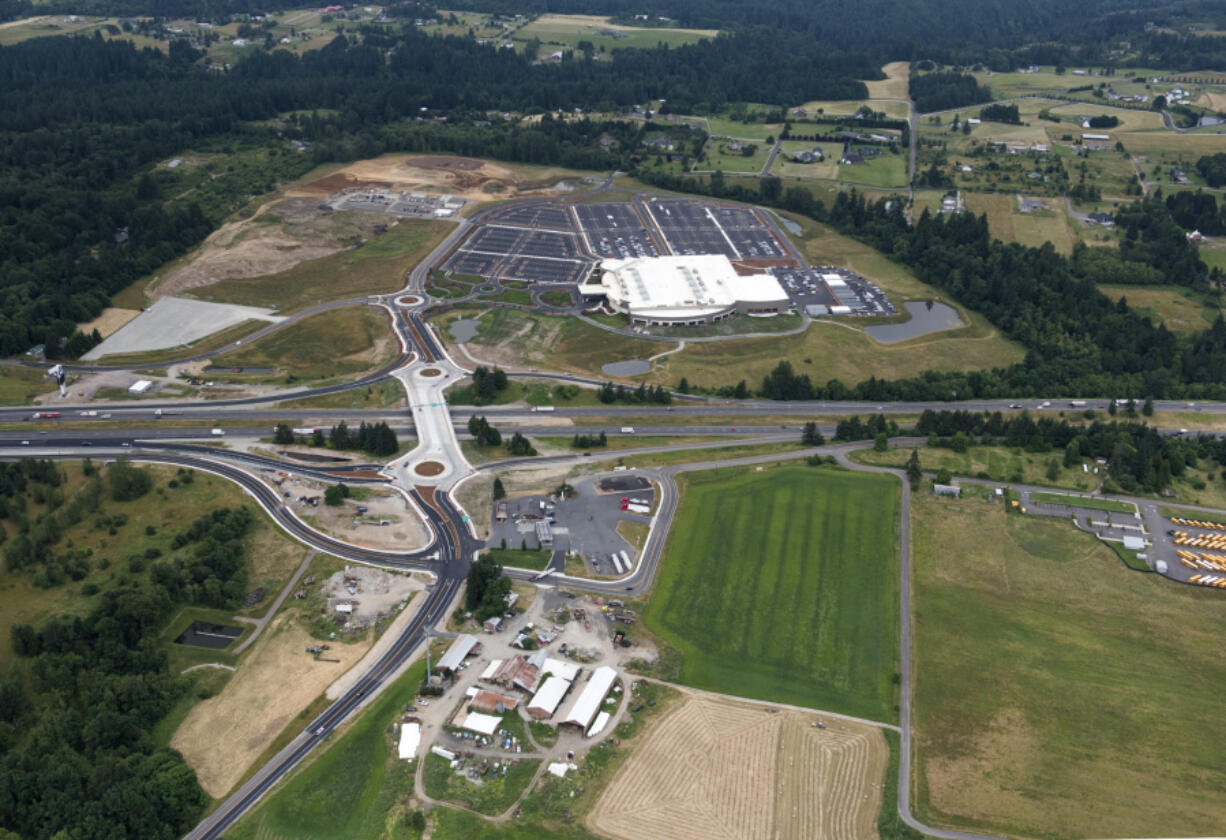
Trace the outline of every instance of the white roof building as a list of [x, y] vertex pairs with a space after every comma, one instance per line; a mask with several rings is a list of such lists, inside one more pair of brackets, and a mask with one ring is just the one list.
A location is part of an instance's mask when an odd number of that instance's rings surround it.
[[586, 730], [586, 737], [593, 737], [603, 731], [609, 721], [611, 716], [609, 712], [605, 711], [601, 711], [597, 716], [595, 722]]
[[540, 687], [527, 706], [529, 714], [538, 719], [544, 719], [552, 716], [570, 687], [570, 682], [556, 676], [550, 676]]
[[605, 698], [616, 681], [617, 673], [613, 667], [602, 666], [594, 670], [587, 684], [562, 723], [575, 725], [586, 731], [600, 711]]
[[137, 394], [144, 393], [150, 389], [153, 384], [151, 380], [146, 379], [142, 379], [129, 386], [128, 392]]
[[501, 721], [500, 717], [479, 712], [469, 712], [465, 718], [460, 724], [461, 728], [485, 735], [493, 735], [499, 728]]
[[436, 667], [440, 670], [455, 671], [461, 665], [472, 650], [478, 643], [478, 637], [472, 634], [463, 634], [458, 636], [445, 654], [438, 662]]
[[480, 676], [479, 679], [485, 681], [491, 681], [502, 665], [504, 660], [497, 659], [490, 662], [490, 663]]
[[398, 747], [398, 755], [401, 760], [408, 760], [414, 758], [420, 745], [421, 732], [419, 723], [404, 723], [401, 728], [400, 739]]
[[689, 255], [603, 260], [601, 286], [611, 307], [630, 316], [633, 321], [650, 324], [700, 324], [723, 318], [736, 312], [755, 314], [776, 314], [789, 306], [788, 296], [777, 280], [769, 274], [739, 275], [725, 255]]
[[1123, 537], [1123, 545], [1126, 550], [1141, 551], [1145, 549], [1145, 543], [1143, 539], [1139, 537], [1129, 535]]
[[559, 677], [569, 682], [573, 682], [579, 674], [581, 667], [577, 664], [553, 658], [547, 657], [546, 651], [541, 650], [527, 658], [527, 662], [537, 668], [542, 675], [549, 674]]

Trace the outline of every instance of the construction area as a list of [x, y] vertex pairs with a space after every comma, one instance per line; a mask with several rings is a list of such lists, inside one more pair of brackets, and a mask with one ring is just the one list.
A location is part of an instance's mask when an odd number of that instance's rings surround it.
[[322, 596], [327, 613], [335, 615], [337, 622], [350, 632], [372, 625], [379, 620], [400, 612], [414, 593], [424, 589], [426, 579], [417, 575], [400, 573], [367, 566], [347, 566], [344, 570], [334, 573], [322, 584]]
[[339, 505], [330, 506], [324, 503], [324, 493], [329, 485], [286, 472], [273, 475], [265, 473], [264, 477], [281, 493], [287, 506], [302, 520], [329, 535], [349, 543], [368, 548], [405, 551], [423, 547], [430, 541], [430, 534], [421, 517], [399, 493], [385, 489], [361, 488], [360, 497], [344, 498]]
[[805, 840], [819, 837], [834, 840], [868, 840], [875, 837], [889, 748], [876, 727], [821, 715], [687, 693], [683, 703], [649, 731], [598, 801], [589, 818], [590, 825], [604, 835], [625, 840], [702, 840], [719, 836], [744, 840]]

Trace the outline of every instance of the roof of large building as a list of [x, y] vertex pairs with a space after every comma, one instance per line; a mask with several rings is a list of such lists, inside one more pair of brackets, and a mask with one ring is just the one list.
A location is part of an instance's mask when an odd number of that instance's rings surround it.
[[463, 634], [456, 638], [445, 654], [437, 663], [437, 669], [455, 671], [478, 643], [478, 638], [471, 634]]
[[498, 730], [501, 723], [500, 717], [479, 712], [469, 712], [461, 724], [461, 728], [487, 735], [491, 735]]
[[581, 667], [577, 664], [549, 657], [546, 651], [542, 650], [529, 657], [526, 661], [537, 668], [541, 674], [551, 674], [571, 682], [578, 676]]
[[617, 674], [616, 670], [608, 666], [601, 666], [593, 671], [591, 677], [563, 722], [580, 726], [586, 730], [598, 713], [605, 698], [615, 682]]
[[544, 682], [528, 704], [529, 709], [536, 709], [544, 711], [548, 715], [552, 715], [556, 710], [562, 699], [570, 686], [570, 682], [556, 676], [549, 676]]
[[656, 314], [672, 318], [703, 315], [727, 309], [739, 302], [773, 302], [786, 299], [787, 295], [775, 278], [768, 274], [739, 276], [725, 255], [695, 255], [688, 256], [640, 257], [602, 261], [602, 285], [610, 301], [616, 305], [628, 307], [632, 313], [648, 315]]
[[402, 725], [400, 740], [398, 746], [398, 755], [400, 759], [410, 759], [414, 757], [420, 744], [421, 737], [420, 723], [406, 723]]

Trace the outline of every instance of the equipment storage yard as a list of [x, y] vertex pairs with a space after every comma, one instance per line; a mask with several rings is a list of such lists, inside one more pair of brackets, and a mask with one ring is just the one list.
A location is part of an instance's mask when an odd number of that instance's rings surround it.
[[807, 713], [689, 694], [683, 703], [648, 732], [596, 804], [588, 820], [594, 829], [620, 840], [701, 840], [726, 837], [741, 840], [803, 840], [816, 837], [844, 840], [874, 839], [889, 751], [883, 735], [873, 726]]

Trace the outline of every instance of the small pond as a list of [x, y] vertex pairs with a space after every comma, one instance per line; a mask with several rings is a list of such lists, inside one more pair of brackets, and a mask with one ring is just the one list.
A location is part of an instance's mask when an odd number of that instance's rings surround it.
[[175, 639], [176, 644], [220, 650], [227, 647], [235, 641], [242, 632], [240, 627], [195, 621]]
[[913, 301], [903, 304], [911, 317], [907, 322], [878, 325], [865, 328], [865, 332], [877, 341], [884, 343], [893, 343], [926, 334], [960, 327], [965, 325], [955, 309], [945, 304], [936, 302]]
[[457, 319], [450, 324], [449, 331], [453, 339], [457, 343], [465, 343], [472, 340], [477, 334], [480, 325], [480, 321], [475, 319]]
[[603, 365], [601, 369], [603, 373], [613, 376], [630, 376], [642, 374], [649, 372], [652, 366], [650, 361], [642, 359], [632, 359], [623, 361], [607, 363]]

